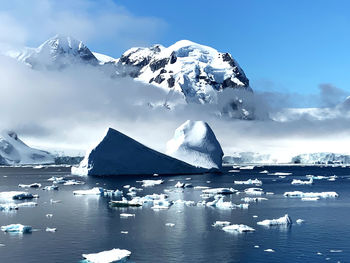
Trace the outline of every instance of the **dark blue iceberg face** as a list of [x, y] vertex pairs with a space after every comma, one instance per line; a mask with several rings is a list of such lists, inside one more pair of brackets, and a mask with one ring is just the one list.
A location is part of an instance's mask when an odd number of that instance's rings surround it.
[[73, 173], [99, 176], [110, 175], [142, 175], [165, 174], [187, 174], [202, 173], [206, 171], [206, 169], [196, 167], [156, 151], [113, 129], [109, 128], [108, 132], [103, 139], [86, 157], [82, 162], [79, 168], [71, 170]]

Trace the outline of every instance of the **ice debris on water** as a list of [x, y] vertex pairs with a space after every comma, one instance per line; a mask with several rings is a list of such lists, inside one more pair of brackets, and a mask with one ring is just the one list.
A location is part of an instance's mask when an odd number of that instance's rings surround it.
[[214, 195], [216, 194], [227, 195], [232, 194], [238, 191], [232, 188], [208, 188], [210, 189], [205, 189], [201, 191], [205, 194], [210, 194]]
[[174, 227], [176, 225], [173, 223], [166, 223], [165, 225], [170, 227]]
[[263, 189], [259, 188], [249, 188], [244, 190], [245, 194], [250, 195], [262, 195], [264, 194]]
[[57, 185], [53, 185], [49, 186], [46, 186], [42, 189], [47, 191], [58, 190], [59, 189]]
[[257, 179], [251, 180], [253, 179], [249, 179], [245, 181], [234, 181], [234, 184], [239, 185], [255, 185], [260, 186], [262, 185], [262, 181]]
[[51, 228], [47, 227], [46, 230], [46, 232], [56, 232], [57, 230], [57, 228]]
[[99, 195], [103, 194], [104, 190], [102, 188], [98, 187], [93, 187], [95, 188], [84, 190], [79, 190], [73, 191], [73, 194], [76, 195]]
[[135, 214], [123, 213], [121, 213], [120, 216], [122, 218], [126, 218], [135, 217]]
[[86, 254], [82, 254], [82, 257], [92, 263], [111, 263], [113, 262], [126, 260], [129, 256], [130, 258], [131, 252], [128, 250], [124, 249], [120, 249], [114, 248], [114, 249], [97, 253]]
[[157, 185], [163, 184], [164, 182], [164, 181], [160, 179], [161, 180], [146, 180], [138, 181], [136, 182], [142, 183], [142, 187], [151, 187]]
[[286, 226], [292, 224], [292, 221], [288, 214], [286, 214], [286, 215], [280, 218], [276, 219], [270, 219], [272, 220], [267, 219], [262, 221], [257, 222], [258, 225], [269, 226], [273, 226], [282, 225]]
[[18, 187], [23, 188], [40, 188], [41, 186], [41, 184], [39, 183], [33, 183], [31, 184], [27, 184], [29, 185], [23, 184], [19, 184]]
[[227, 232], [235, 232], [233, 233], [237, 232], [238, 233], [251, 232], [255, 231], [255, 229], [246, 225], [240, 224], [235, 224], [231, 225], [225, 226], [221, 229]]
[[247, 203], [255, 202], [259, 202], [263, 201], [268, 200], [267, 198], [259, 197], [245, 197], [240, 200]]
[[227, 226], [231, 224], [229, 221], [215, 221], [212, 226], [216, 227], [220, 227]]
[[310, 179], [306, 181], [304, 180], [293, 179], [291, 183], [293, 185], [312, 185], [313, 183], [313, 178], [310, 178]]
[[305, 221], [302, 219], [297, 219], [296, 222], [297, 224], [301, 224]]
[[11, 225], [1, 226], [1, 231], [5, 232], [22, 233], [30, 233], [32, 232], [32, 228], [33, 227], [20, 224], [9, 224]]
[[272, 249], [265, 249], [264, 251], [267, 252], [269, 252], [272, 253], [276, 251]]
[[26, 192], [14, 191], [10, 191], [8, 192], [0, 192], [0, 199], [8, 199], [21, 200], [37, 198], [40, 196], [36, 195]]
[[333, 198], [338, 197], [338, 194], [335, 192], [304, 192], [306, 193], [299, 191], [294, 191], [290, 192], [286, 192], [285, 191], [284, 196], [289, 197], [309, 198], [318, 198], [316, 197], [323, 198]]

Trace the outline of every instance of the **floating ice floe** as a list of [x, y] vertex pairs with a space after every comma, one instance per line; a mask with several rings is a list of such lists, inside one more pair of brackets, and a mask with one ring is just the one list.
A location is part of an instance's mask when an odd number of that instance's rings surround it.
[[292, 173], [290, 172], [276, 172], [274, 173], [269, 173], [269, 175], [284, 176], [292, 175]]
[[[293, 191], [291, 192], [286, 192], [285, 191], [284, 196], [289, 197], [309, 198], [333, 198], [338, 197], [338, 194], [335, 192], [306, 192], [306, 193], [299, 191]], [[306, 200], [305, 198], [304, 200]]]
[[41, 184], [39, 183], [34, 183], [32, 184], [27, 184], [29, 185], [23, 184], [19, 184], [18, 187], [23, 188], [40, 188], [41, 186]]
[[73, 180], [68, 180], [63, 183], [63, 185], [67, 186], [74, 185], [81, 185], [85, 184], [85, 182], [79, 181], [72, 179]]
[[104, 190], [103, 189], [98, 187], [93, 187], [95, 188], [84, 190], [79, 190], [73, 191], [73, 194], [76, 195], [99, 195], [103, 194]]
[[230, 170], [227, 172], [232, 173], [237, 173], [241, 171], [239, 170]]
[[206, 189], [202, 190], [203, 193], [208, 194], [213, 194], [211, 195], [220, 194], [225, 195], [232, 194], [238, 191], [232, 188], [208, 188], [210, 189]]
[[264, 174], [268, 174], [269, 173], [268, 170], [264, 170], [258, 173]]
[[120, 216], [122, 218], [126, 218], [135, 217], [135, 214], [123, 213], [121, 213]]
[[121, 231], [121, 234], [128, 234], [128, 231]]
[[223, 197], [217, 197], [219, 198], [215, 198], [214, 201], [205, 203], [208, 206], [213, 206], [220, 209], [234, 209], [239, 208], [244, 209], [248, 209], [249, 205], [250, 204], [238, 204], [238, 205], [233, 203], [229, 201], [224, 201]]
[[51, 228], [47, 227], [46, 230], [46, 232], [56, 232], [57, 228]]
[[197, 190], [203, 190], [208, 189], [211, 187], [205, 186], [194, 186], [194, 189]]
[[97, 253], [86, 254], [82, 254], [82, 257], [92, 263], [110, 263], [118, 261], [126, 260], [131, 254], [131, 252], [127, 250], [123, 249], [118, 249], [114, 248], [114, 249]]
[[302, 219], [297, 219], [296, 222], [297, 224], [301, 224], [305, 221]]
[[291, 183], [293, 185], [312, 185], [313, 183], [313, 178], [310, 178], [310, 179], [306, 181], [304, 180], [293, 179]]
[[111, 201], [109, 202], [110, 206], [115, 207], [138, 207], [142, 206], [143, 203], [141, 201], [135, 200], [130, 200], [130, 201], [123, 197], [121, 201]]
[[144, 190], [141, 188], [132, 187], [127, 190], [130, 192], [139, 192]]
[[22, 233], [28, 233], [32, 232], [32, 228], [31, 226], [27, 226], [20, 224], [9, 224], [11, 225], [1, 226], [1, 231], [5, 232]]
[[63, 184], [67, 181], [62, 177], [56, 177], [54, 176], [48, 179], [47, 180], [47, 181], [51, 181], [55, 184]]
[[251, 180], [253, 179], [249, 179], [245, 181], [234, 181], [234, 184], [239, 185], [260, 185], [258, 186], [262, 185], [262, 181], [257, 179]]
[[292, 221], [290, 217], [289, 217], [287, 213], [286, 215], [282, 217], [277, 219], [273, 219], [271, 220], [267, 219], [262, 221], [257, 222], [258, 225], [269, 226], [274, 226], [281, 225], [286, 226], [292, 224]]
[[160, 199], [158, 200], [154, 200], [153, 202], [153, 206], [151, 208], [154, 210], [162, 210], [169, 209], [169, 207], [174, 203], [171, 201], [169, 201], [165, 199]]
[[212, 226], [217, 227], [222, 227], [227, 226], [231, 224], [229, 221], [215, 221]]
[[265, 249], [264, 251], [267, 252], [269, 252], [272, 253], [276, 251], [272, 249]]
[[132, 186], [129, 185], [124, 185], [123, 188], [128, 189]]
[[48, 218], [52, 218], [53, 216], [53, 214], [46, 214], [47, 219]]
[[318, 180], [327, 179], [330, 177], [326, 176], [320, 176], [310, 175], [306, 175], [307, 178], [311, 179], [312, 178], [314, 180]]
[[44, 190], [49, 191], [55, 190], [58, 190], [60, 188], [56, 185], [52, 185], [50, 186], [46, 186], [42, 189]]
[[123, 191], [117, 189], [115, 190], [109, 190], [103, 189], [103, 194], [106, 198], [107, 196], [110, 197], [121, 196], [123, 195]]
[[254, 166], [242, 166], [238, 168], [241, 170], [252, 170], [256, 167]]
[[245, 194], [250, 195], [262, 195], [264, 194], [263, 189], [259, 188], [249, 188], [244, 190]]
[[331, 181], [337, 181], [335, 180], [339, 177], [335, 175], [332, 176], [331, 176], [326, 180]]
[[185, 184], [180, 182], [177, 182], [174, 187], [177, 188], [184, 188]]
[[242, 224], [235, 224], [231, 225], [225, 226], [221, 229], [227, 232], [236, 232], [238, 233], [251, 232], [255, 231], [255, 229], [246, 225]]
[[160, 179], [161, 180], [145, 180], [139, 181], [137, 182], [142, 183], [142, 187], [151, 187], [157, 185], [163, 184], [164, 182], [164, 181]]
[[21, 200], [37, 198], [40, 196], [36, 195], [26, 192], [14, 191], [10, 191], [8, 192], [0, 192], [0, 199], [8, 199]]
[[34, 207], [38, 205], [38, 203], [34, 202], [25, 202], [21, 203], [17, 203], [16, 205], [19, 207]]
[[267, 198], [259, 197], [244, 197], [246, 198], [242, 198], [241, 201], [248, 203], [254, 202], [258, 202], [268, 200]]
[[170, 227], [174, 227], [176, 225], [173, 223], [166, 223], [165, 225]]

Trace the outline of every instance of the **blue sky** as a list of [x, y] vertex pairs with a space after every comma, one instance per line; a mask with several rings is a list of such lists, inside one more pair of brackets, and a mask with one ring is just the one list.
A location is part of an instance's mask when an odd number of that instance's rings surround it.
[[132, 46], [148, 45], [159, 43], [168, 46], [181, 39], [187, 39], [216, 48], [220, 51], [230, 52], [239, 63], [246, 73], [254, 90], [263, 90], [303, 94], [317, 94], [319, 84], [329, 83], [350, 93], [350, 1], [296, 0], [193, 1], [177, 0], [171, 1], [149, 0], [77, 0], [73, 1], [63, 0], [34, 0], [30, 1], [14, 0], [0, 5], [0, 42], [8, 41], [33, 46], [37, 46], [51, 36], [57, 33], [69, 34], [81, 39], [93, 50], [116, 57]]
[[325, 1], [321, 0], [295, 1], [268, 0], [222, 1], [159, 1], [123, 0], [115, 2], [120, 3], [137, 15], [147, 15], [163, 19], [167, 24], [166, 30], [159, 39], [162, 44], [169, 45], [180, 39], [187, 39], [212, 46], [221, 51], [229, 51], [238, 61], [250, 79], [254, 89], [272, 89], [280, 91], [304, 93], [316, 93], [320, 83], [330, 83], [339, 88], [350, 91], [350, 1]]

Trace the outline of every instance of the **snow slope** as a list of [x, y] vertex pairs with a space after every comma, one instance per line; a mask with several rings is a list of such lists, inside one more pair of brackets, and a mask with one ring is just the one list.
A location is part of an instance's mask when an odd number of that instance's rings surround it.
[[166, 154], [191, 164], [195, 166], [199, 166], [208, 169], [222, 169], [222, 163], [223, 151], [214, 133], [208, 124], [202, 121], [192, 121], [188, 120], [175, 130], [174, 137], [168, 141]]
[[109, 128], [103, 139], [99, 142], [97, 146], [90, 151], [88, 151], [84, 159], [80, 164], [79, 167], [72, 167], [72, 174], [83, 175], [142, 175], [165, 174], [186, 174], [201, 173], [206, 171], [206, 169], [195, 167], [189, 164], [156, 151], [113, 129]]
[[28, 146], [22, 141], [18, 137], [16, 133], [12, 131], [2, 131], [0, 134], [0, 165], [9, 165], [32, 164], [50, 164], [54, 163], [54, 156], [47, 152], [32, 148]]

